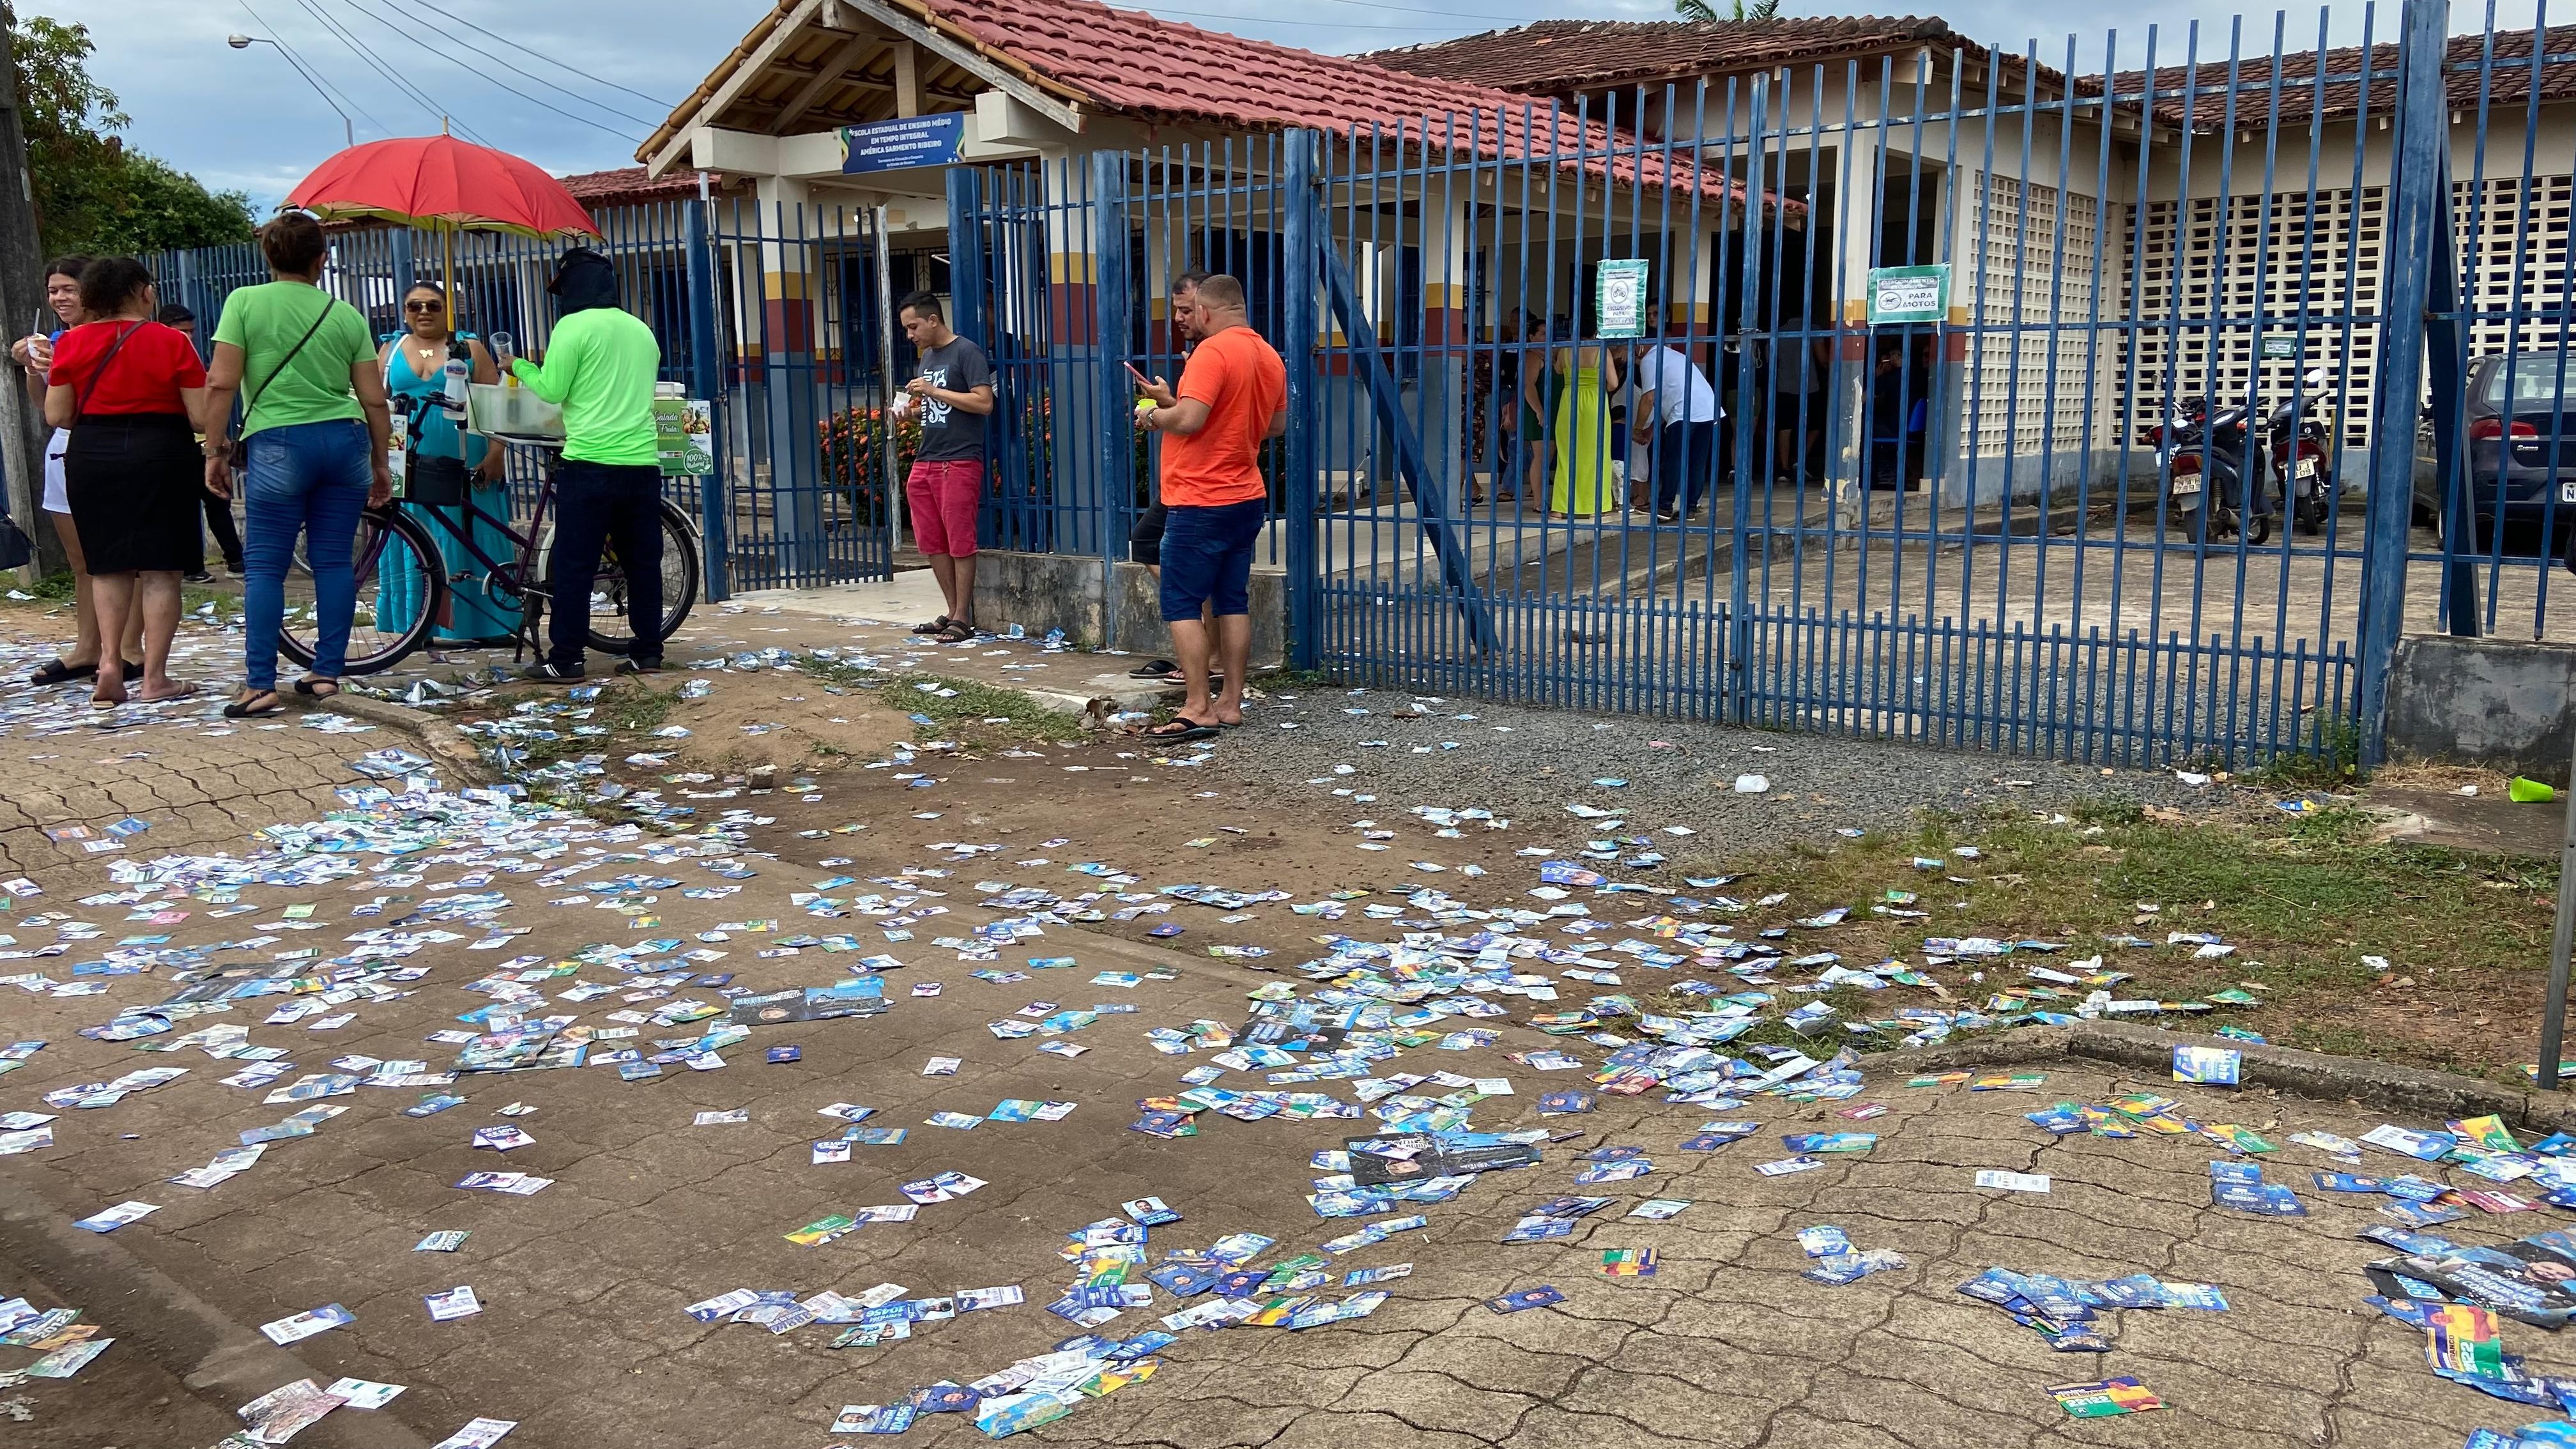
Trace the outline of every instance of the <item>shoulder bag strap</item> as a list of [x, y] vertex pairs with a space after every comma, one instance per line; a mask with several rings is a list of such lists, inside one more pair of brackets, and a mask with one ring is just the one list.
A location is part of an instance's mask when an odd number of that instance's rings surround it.
[[326, 296], [323, 306], [312, 323], [257, 388], [245, 394], [242, 418], [246, 429], [259, 400], [268, 388], [285, 370], [328, 318], [337, 300]]
[[75, 423], [86, 410], [86, 406], [105, 374], [109, 366], [125, 345], [146, 323], [138, 322], [120, 334], [93, 370], [83, 387], [76, 390], [73, 417]]

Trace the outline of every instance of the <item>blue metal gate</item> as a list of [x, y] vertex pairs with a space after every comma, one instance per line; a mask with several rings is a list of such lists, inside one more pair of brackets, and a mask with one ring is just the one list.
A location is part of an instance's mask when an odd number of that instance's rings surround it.
[[[2576, 29], [2449, 33], [2444, 0], [2405, 0], [2392, 33], [2375, 10], [2293, 41], [2285, 22], [2002, 51], [1956, 46], [1365, 126], [951, 170], [946, 251], [899, 250], [871, 209], [702, 199], [612, 238], [662, 321], [668, 371], [719, 402], [719, 475], [699, 499], [718, 587], [803, 586], [891, 572], [902, 445], [880, 410], [906, 355], [887, 314], [903, 290], [943, 291], [1000, 374], [987, 544], [1114, 563], [1152, 493], [1153, 443], [1133, 435], [1126, 367], [1177, 374], [1166, 289], [1188, 267], [1234, 272], [1289, 366], [1291, 428], [1262, 460], [1273, 491], [1260, 566], [1279, 571], [1293, 662], [1378, 685], [2136, 764], [2378, 749], [2395, 646], [2410, 631], [2576, 638], [2576, 605], [2552, 569], [2575, 522], [2566, 327], [2576, 288]], [[422, 237], [353, 235], [334, 283], [377, 312], [395, 278], [426, 271]], [[469, 262], [471, 318], [528, 313], [530, 255], [487, 239]], [[201, 314], [258, 271], [245, 252], [163, 261]], [[2178, 475], [2170, 430], [2185, 411], [2260, 464], [2230, 470], [2206, 448]], [[2330, 485], [2300, 510], [2302, 458]]]
[[[2377, 750], [2391, 654], [2402, 632], [2527, 620], [2533, 636], [2576, 634], [2550, 605], [2550, 565], [2576, 500], [2497, 466], [2505, 447], [2557, 456], [2561, 327], [2570, 305], [2567, 111], [2576, 110], [2576, 47], [2523, 33], [2451, 39], [2440, 0], [2410, 0], [2393, 38], [2362, 25], [2359, 46], [2228, 40], [2107, 37], [2090, 53], [1929, 52], [1317, 137], [1312, 183], [1279, 184], [1312, 203], [1320, 319], [1305, 360], [1313, 465], [1289, 477], [1282, 513], [1315, 534], [1290, 580], [1297, 661], [1379, 685], [2138, 764]], [[2251, 463], [2181, 477], [2157, 438], [2187, 406]], [[2481, 439], [2472, 385], [2528, 400]], [[1907, 321], [1871, 312], [1872, 279], [1930, 304]], [[2307, 509], [2296, 496], [2303, 457], [2333, 485]], [[2441, 587], [2407, 588], [2409, 557], [2439, 563]], [[2429, 320], [2436, 405], [2419, 447]], [[2490, 152], [2489, 119], [2509, 112], [2522, 134]]]

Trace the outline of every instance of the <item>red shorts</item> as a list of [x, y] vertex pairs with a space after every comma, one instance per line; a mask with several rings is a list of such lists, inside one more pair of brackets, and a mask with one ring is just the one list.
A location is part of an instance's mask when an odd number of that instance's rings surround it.
[[906, 497], [917, 545], [922, 554], [964, 557], [977, 553], [977, 524], [983, 486], [984, 465], [981, 460], [915, 460], [907, 478]]

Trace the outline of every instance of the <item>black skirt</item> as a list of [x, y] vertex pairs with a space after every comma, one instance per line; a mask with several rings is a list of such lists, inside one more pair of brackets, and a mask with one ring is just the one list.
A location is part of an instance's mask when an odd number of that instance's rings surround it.
[[78, 419], [70, 430], [65, 459], [67, 493], [88, 574], [97, 575], [147, 571], [193, 572], [203, 567], [203, 546], [198, 522], [204, 475], [203, 455], [186, 417], [175, 414], [88, 414]]

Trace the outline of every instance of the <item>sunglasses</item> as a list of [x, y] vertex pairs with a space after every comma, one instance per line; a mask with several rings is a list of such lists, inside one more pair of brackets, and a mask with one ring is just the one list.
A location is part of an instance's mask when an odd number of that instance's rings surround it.
[[444, 304], [437, 301], [405, 302], [404, 307], [405, 313], [436, 313], [444, 310]]

